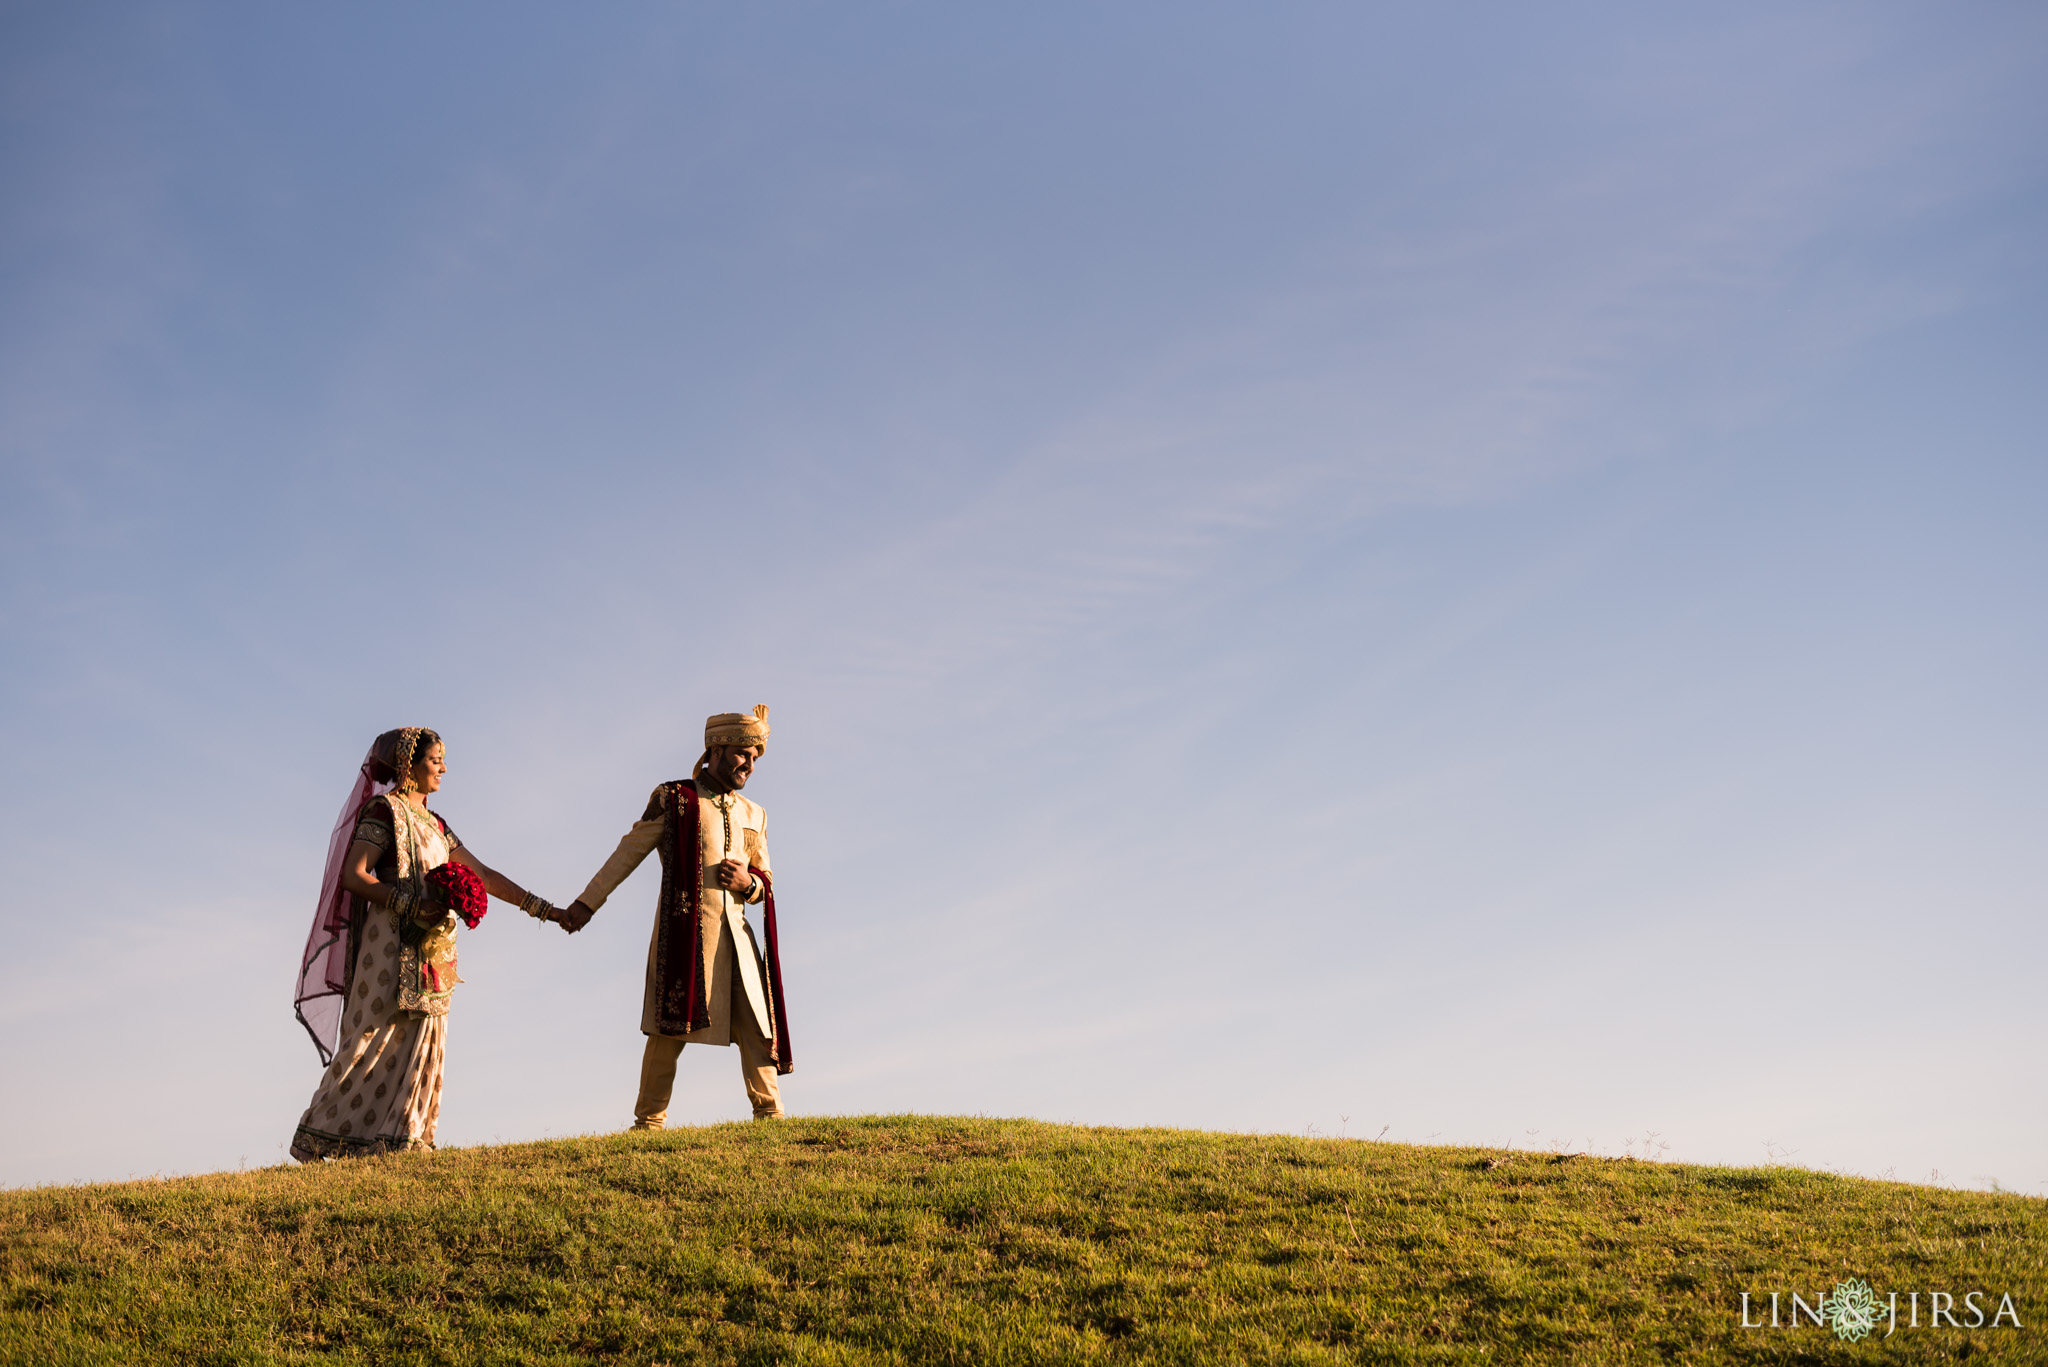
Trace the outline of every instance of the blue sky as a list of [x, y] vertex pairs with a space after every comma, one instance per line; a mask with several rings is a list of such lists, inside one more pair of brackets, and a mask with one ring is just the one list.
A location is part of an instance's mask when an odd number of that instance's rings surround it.
[[[479, 854], [561, 902], [581, 888], [657, 783], [688, 770], [705, 713], [772, 704], [776, 738], [755, 779], [781, 878], [799, 1113], [915, 1111], [1643, 1151], [1704, 1163], [1765, 1160], [2045, 1193], [2042, 993], [2048, 467], [2048, 20], [2032, 6], [1350, 6], [620, 6], [0, 7], [0, 679], [5, 751], [0, 1183], [84, 1180], [277, 1162], [319, 1071], [288, 1003], [330, 823], [370, 736], [417, 723], [449, 737], [444, 813]], [[501, 908], [465, 941], [441, 1135], [450, 1144], [615, 1129], [629, 1119], [652, 876], [643, 872], [574, 940]], [[744, 1115], [731, 1052], [685, 1056], [676, 1119]]]

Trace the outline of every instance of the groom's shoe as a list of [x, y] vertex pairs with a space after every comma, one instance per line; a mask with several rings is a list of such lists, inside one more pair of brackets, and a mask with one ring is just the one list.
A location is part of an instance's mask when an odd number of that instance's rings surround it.
[[665, 1114], [658, 1114], [650, 1116], [638, 1117], [630, 1127], [630, 1131], [640, 1131], [657, 1132], [665, 1129]]

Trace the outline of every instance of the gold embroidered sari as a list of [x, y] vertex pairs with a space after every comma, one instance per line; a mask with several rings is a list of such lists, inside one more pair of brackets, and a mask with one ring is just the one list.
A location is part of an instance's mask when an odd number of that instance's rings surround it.
[[[456, 917], [448, 912], [424, 911], [419, 919], [402, 919], [391, 911], [358, 898], [354, 903], [349, 930], [349, 967], [338, 1046], [294, 1135], [290, 1152], [298, 1160], [432, 1148], [438, 1119], [445, 1052], [446, 1019], [457, 978]], [[354, 839], [378, 848], [377, 880], [412, 893], [415, 906], [426, 907], [426, 873], [448, 861], [461, 841], [433, 814], [396, 795], [367, 802], [356, 824]]]

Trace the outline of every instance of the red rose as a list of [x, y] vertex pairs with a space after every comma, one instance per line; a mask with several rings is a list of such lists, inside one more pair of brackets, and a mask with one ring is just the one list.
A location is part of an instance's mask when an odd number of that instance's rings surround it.
[[476, 928], [487, 911], [488, 893], [482, 880], [474, 871], [465, 865], [451, 861], [429, 871], [426, 881], [450, 910], [456, 913], [470, 929]]

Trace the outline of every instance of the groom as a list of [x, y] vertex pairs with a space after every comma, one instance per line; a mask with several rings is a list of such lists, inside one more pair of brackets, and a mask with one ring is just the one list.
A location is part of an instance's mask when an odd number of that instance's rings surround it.
[[[656, 787], [644, 811], [577, 900], [562, 912], [565, 929], [578, 930], [652, 851], [658, 851], [664, 869], [648, 957], [641, 1026], [646, 1041], [633, 1129], [663, 1129], [680, 1053], [685, 1044], [738, 1045], [743, 1082], [756, 1120], [783, 1116], [776, 1075], [793, 1071], [793, 1061], [784, 1010], [771, 870], [763, 809], [740, 794], [766, 747], [768, 707], [758, 704], [751, 713], [721, 713], [706, 720], [704, 752], [690, 778]], [[744, 906], [764, 902], [765, 955], [745, 919]]]

